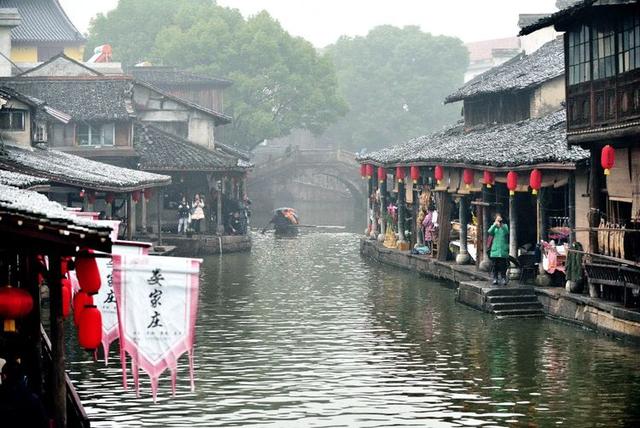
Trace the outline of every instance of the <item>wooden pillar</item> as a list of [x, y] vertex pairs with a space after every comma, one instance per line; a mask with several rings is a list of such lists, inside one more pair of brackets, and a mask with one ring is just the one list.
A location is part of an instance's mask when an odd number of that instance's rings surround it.
[[224, 185], [224, 181], [223, 183], [222, 179], [218, 182], [220, 183], [217, 187], [217, 198], [216, 215], [217, 219], [216, 233], [219, 235], [224, 235], [224, 228], [222, 216], [222, 196], [223, 198], [222, 192]]
[[460, 251], [456, 258], [456, 263], [460, 265], [468, 264], [470, 260], [470, 256], [468, 252], [467, 232], [468, 218], [467, 199], [464, 195], [459, 198], [459, 210], [460, 232]]
[[598, 253], [598, 237], [596, 229], [599, 226], [601, 213], [601, 205], [600, 207], [602, 184], [601, 159], [601, 151], [597, 148], [592, 148], [591, 151], [589, 183], [589, 227], [591, 228], [589, 234], [589, 251], [593, 253]]
[[538, 243], [542, 240], [546, 240], [546, 226], [547, 222], [546, 217], [546, 199], [548, 188], [541, 188], [538, 193], [536, 200], [536, 219], [537, 223], [536, 230], [536, 237]]
[[147, 233], [147, 213], [148, 209], [147, 204], [148, 204], [146, 199], [142, 193], [140, 202], [141, 214], [141, 228], [143, 233]]
[[[518, 247], [517, 236], [518, 225], [517, 210], [516, 196], [509, 196], [509, 255], [517, 260], [517, 251]], [[509, 277], [512, 279], [518, 278], [520, 274], [520, 270], [516, 267], [510, 267], [508, 273]]]
[[39, 396], [43, 395], [42, 343], [41, 336], [41, 309], [40, 290], [37, 272], [38, 263], [34, 255], [20, 255], [21, 288], [27, 290], [31, 296], [33, 301], [33, 309], [26, 318], [23, 324], [23, 332], [28, 338], [28, 346], [26, 358], [27, 364], [29, 384], [31, 391]]
[[[482, 259], [479, 265], [480, 271], [489, 272], [491, 269], [491, 261], [489, 257], [489, 249], [486, 244], [488, 239], [488, 228], [491, 223], [490, 219], [489, 206], [488, 189], [483, 185], [482, 194], [481, 214], [479, 217], [479, 221], [481, 221], [482, 229], [478, 224], [478, 234], [481, 234], [482, 246]], [[480, 254], [479, 248], [477, 253]]]
[[66, 409], [65, 359], [64, 352], [64, 320], [62, 312], [61, 270], [59, 254], [49, 254], [49, 274], [48, 278], [50, 301], [51, 354], [52, 359], [50, 392], [52, 399], [52, 407], [51, 409], [56, 428], [65, 428], [67, 423], [66, 418], [67, 414]]
[[568, 196], [569, 202], [568, 206], [569, 212], [569, 222], [570, 234], [569, 243], [572, 244], [576, 241], [576, 234], [575, 230], [576, 226], [576, 198], [575, 171], [571, 171], [569, 175], [568, 186]]
[[371, 200], [371, 180], [367, 178], [366, 187], [366, 196], [365, 219], [365, 236], [367, 236], [368, 238], [371, 229], [370, 226], [370, 222]]
[[438, 241], [438, 255], [437, 257], [439, 261], [446, 261], [448, 256], [448, 251], [450, 230], [451, 226], [450, 219], [452, 201], [449, 193], [445, 191], [441, 192], [437, 192], [439, 196], [438, 201], [438, 222], [439, 226]]
[[133, 203], [132, 195], [127, 193], [126, 199], [127, 221], [127, 240], [132, 240], [133, 234], [133, 229], [135, 226]]
[[377, 239], [382, 242], [385, 238], [386, 230], [386, 222], [385, 218], [386, 208], [386, 181], [379, 182], [380, 200], [380, 234]]
[[163, 193], [164, 193], [162, 188], [158, 188], [157, 195], [157, 208], [156, 206], [157, 214], [157, 234], [158, 244], [161, 245], [162, 243], [162, 223], [163, 201]]
[[404, 182], [400, 182], [398, 185], [397, 206], [398, 210], [397, 221], [399, 238], [398, 239], [398, 243], [405, 243], [404, 222], [405, 224], [405, 191]]
[[419, 216], [420, 211], [420, 207], [419, 194], [417, 190], [417, 183], [412, 184], [413, 199], [412, 212], [413, 212], [412, 221], [412, 249], [414, 244], [422, 245], [424, 244], [423, 240], [424, 236], [420, 232], [420, 226], [417, 221]]

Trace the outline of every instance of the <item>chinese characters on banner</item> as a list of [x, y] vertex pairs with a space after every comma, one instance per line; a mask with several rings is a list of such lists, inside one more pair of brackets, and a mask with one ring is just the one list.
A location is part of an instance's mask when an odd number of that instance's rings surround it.
[[[182, 354], [187, 352], [189, 361], [189, 370], [192, 390], [194, 389], [193, 350], [197, 309], [200, 265], [203, 260], [186, 258], [124, 255], [113, 255], [113, 284], [117, 306], [120, 336], [120, 347], [130, 355], [135, 389], [139, 392], [139, 383], [138, 372], [140, 368], [148, 374], [151, 380], [153, 398], [156, 399], [159, 378], [164, 371], [169, 369], [172, 380], [172, 392], [175, 393], [177, 361]], [[122, 357], [123, 381], [126, 389], [126, 358]]]
[[[113, 262], [112, 258], [97, 258], [96, 260], [100, 274], [102, 285], [98, 293], [94, 298], [94, 302], [101, 313], [102, 317], [102, 344], [105, 360], [105, 364], [108, 364], [108, 357], [110, 344], [119, 337], [117, 311], [115, 297], [112, 281], [112, 272]], [[123, 255], [147, 255], [151, 243], [136, 242], [116, 241], [112, 248], [112, 254]], [[123, 350], [121, 346], [121, 357], [123, 357]]]

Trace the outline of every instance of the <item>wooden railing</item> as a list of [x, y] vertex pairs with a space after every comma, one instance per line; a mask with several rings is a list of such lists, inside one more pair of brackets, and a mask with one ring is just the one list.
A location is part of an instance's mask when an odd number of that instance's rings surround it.
[[[66, 394], [67, 408], [67, 428], [90, 428], [90, 421], [78, 395], [68, 375], [65, 373]], [[52, 363], [51, 354], [51, 342], [45, 331], [41, 325], [41, 331], [43, 352], [44, 366], [46, 368], [50, 368]], [[45, 369], [48, 378], [50, 370]]]
[[640, 121], [640, 69], [615, 76], [611, 78], [597, 80], [569, 86], [567, 90], [567, 126], [569, 134], [584, 131], [593, 131], [604, 130], [621, 125], [628, 125]]

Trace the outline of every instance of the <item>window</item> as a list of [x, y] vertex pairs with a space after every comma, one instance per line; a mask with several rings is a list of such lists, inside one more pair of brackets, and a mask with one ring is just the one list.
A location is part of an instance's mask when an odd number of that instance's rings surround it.
[[580, 83], [591, 80], [590, 65], [591, 56], [589, 46], [589, 28], [586, 26], [582, 26], [575, 31], [571, 31], [568, 36], [569, 40], [569, 50], [568, 54], [569, 60], [569, 84], [571, 85]]
[[640, 17], [636, 16], [627, 16], [622, 19], [619, 35], [618, 33], [618, 60], [620, 72], [625, 72], [640, 68]]
[[37, 142], [46, 142], [47, 140], [47, 129], [46, 124], [39, 123], [35, 125], [34, 136], [34, 141]]
[[592, 51], [593, 65], [592, 76], [594, 80], [615, 76], [616, 72], [615, 43], [615, 29], [610, 23], [602, 22], [592, 28]]
[[90, 125], [82, 124], [77, 126], [76, 140], [78, 145], [83, 146], [110, 146], [114, 145], [115, 135], [115, 128], [114, 124], [96, 125]]
[[0, 129], [7, 131], [25, 131], [25, 111], [19, 110], [6, 109], [2, 109], [0, 112]]

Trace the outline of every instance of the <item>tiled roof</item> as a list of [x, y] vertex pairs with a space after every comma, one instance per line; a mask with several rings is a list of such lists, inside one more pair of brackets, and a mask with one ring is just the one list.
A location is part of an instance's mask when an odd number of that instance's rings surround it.
[[85, 39], [73, 24], [68, 17], [57, 0], [0, 0], [0, 8], [14, 8], [18, 9], [22, 21], [20, 25], [11, 30], [11, 38], [13, 43], [38, 42], [65, 42], [84, 43]]
[[524, 28], [533, 24], [537, 22], [542, 19], [546, 18], [550, 16], [550, 14], [521, 14], [519, 15], [518, 26], [520, 28]]
[[127, 121], [134, 115], [130, 94], [133, 80], [128, 78], [116, 77], [104, 77], [40, 78], [21, 77], [19, 78], [6, 78], [0, 79], [0, 85], [9, 87], [22, 94], [42, 100], [48, 105], [72, 116], [74, 121]]
[[565, 111], [563, 110], [546, 116], [509, 124], [495, 125], [478, 128], [465, 132], [462, 124], [453, 126], [440, 132], [414, 139], [409, 142], [359, 156], [358, 160], [362, 162], [372, 162], [383, 165], [408, 164], [417, 162], [451, 164], [459, 164], [503, 168], [550, 163], [555, 164], [574, 164], [589, 158], [589, 152], [576, 147], [568, 148], [566, 143], [565, 120]]
[[248, 161], [251, 157], [249, 153], [245, 151], [216, 141], [215, 143], [216, 149], [221, 151], [232, 156], [237, 157], [246, 161]]
[[142, 80], [136, 80], [136, 84], [140, 85], [158, 93], [165, 97], [178, 103], [199, 111], [213, 118], [216, 125], [231, 123], [232, 118], [229, 116], [198, 104], [187, 99], [171, 94], [160, 88]]
[[31, 149], [13, 146], [4, 144], [0, 149], [0, 169], [23, 173], [47, 179], [53, 183], [57, 183], [96, 190], [121, 192], [137, 190], [148, 187], [167, 185], [171, 181], [170, 177], [146, 172], [119, 167], [91, 160], [70, 154], [44, 148], [35, 148]]
[[147, 171], [212, 171], [236, 169], [241, 169], [238, 157], [216, 151], [213, 151], [147, 123], [136, 122], [134, 132], [134, 147], [139, 156], [140, 169]]
[[175, 67], [165, 66], [138, 66], [129, 68], [125, 71], [138, 79], [147, 82], [162, 89], [165, 89], [177, 86], [199, 85], [215, 87], [227, 87], [231, 85], [232, 81], [225, 79], [196, 74], [179, 69]]
[[528, 35], [540, 29], [565, 21], [570, 21], [576, 16], [582, 13], [588, 8], [602, 6], [611, 6], [638, 3], [638, 0], [564, 0], [557, 2], [559, 7], [563, 7], [561, 10], [547, 17], [541, 19], [521, 29], [520, 35]]
[[0, 185], [12, 186], [19, 188], [24, 189], [40, 185], [44, 185], [48, 183], [48, 180], [43, 178], [37, 177], [15, 172], [0, 170]]
[[504, 91], [516, 91], [535, 87], [547, 81], [560, 76], [564, 74], [564, 49], [562, 39], [558, 38], [547, 43], [530, 55], [521, 54], [503, 64], [493, 68], [471, 80], [445, 99], [445, 104], [473, 97]]
[[8, 234], [14, 234], [18, 236], [28, 236], [37, 239], [58, 241], [63, 236], [65, 246], [78, 245], [86, 245], [97, 249], [106, 250], [111, 246], [110, 236], [111, 228], [96, 224], [88, 218], [76, 216], [65, 210], [63, 206], [50, 200], [45, 196], [36, 192], [0, 184], [0, 228], [5, 229], [2, 237], [6, 239]]

